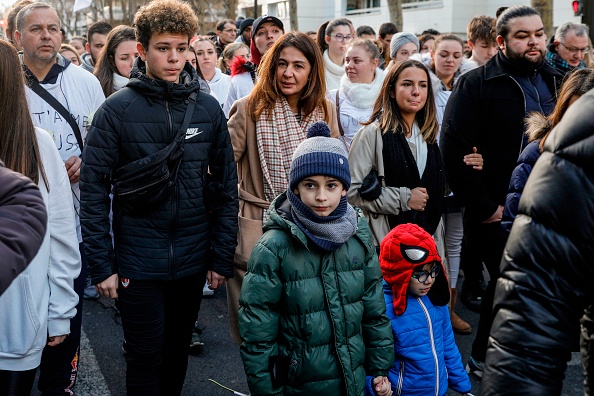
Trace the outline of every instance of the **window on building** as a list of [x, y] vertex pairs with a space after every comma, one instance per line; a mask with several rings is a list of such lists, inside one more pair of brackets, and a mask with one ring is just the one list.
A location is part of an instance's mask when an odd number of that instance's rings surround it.
[[420, 8], [443, 8], [443, 0], [402, 0], [402, 6], [403, 10], [406, 10]]
[[379, 8], [380, 6], [380, 1], [382, 0], [347, 0], [347, 12], [350, 11], [356, 11], [366, 9], [375, 8]]

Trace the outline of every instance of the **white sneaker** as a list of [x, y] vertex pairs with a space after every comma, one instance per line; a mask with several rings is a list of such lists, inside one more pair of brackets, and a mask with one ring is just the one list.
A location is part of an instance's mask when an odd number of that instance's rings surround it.
[[209, 286], [208, 282], [205, 282], [203, 289], [203, 296], [213, 296], [214, 294], [214, 290], [210, 289]]

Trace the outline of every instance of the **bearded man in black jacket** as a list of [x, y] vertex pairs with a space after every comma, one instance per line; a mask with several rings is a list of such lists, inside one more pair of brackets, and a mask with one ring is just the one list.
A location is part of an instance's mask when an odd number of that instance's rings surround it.
[[[194, 68], [186, 61], [190, 39], [198, 29], [197, 18], [189, 5], [175, 0], [156, 0], [140, 8], [135, 17], [138, 57], [135, 62], [128, 85], [108, 98], [95, 114], [83, 155], [84, 161], [81, 176], [81, 221], [92, 282], [103, 296], [117, 298], [126, 342], [127, 360], [126, 386], [128, 395], [180, 395], [185, 378], [192, 329], [199, 310], [205, 277], [213, 290], [233, 276], [233, 260], [236, 243], [238, 203], [236, 166], [225, 117], [216, 99], [200, 90], [200, 80]], [[133, 207], [114, 191], [113, 208], [113, 248], [110, 233], [110, 191], [115, 171], [123, 166], [157, 153], [173, 142], [174, 138], [183, 142], [181, 158], [171, 194], [147, 208], [142, 201]]]
[[[467, 371], [481, 377], [492, 320], [492, 307], [495, 284], [503, 251], [504, 241], [500, 226], [503, 208], [510, 178], [520, 152], [526, 143], [523, 120], [529, 112], [537, 111], [548, 115], [555, 107], [557, 84], [561, 83], [561, 75], [545, 62], [546, 36], [541, 18], [533, 8], [526, 6], [512, 6], [502, 13], [497, 21], [496, 29], [499, 52], [483, 66], [469, 72], [460, 78], [446, 108], [440, 146], [444, 160], [446, 176], [452, 190], [465, 206], [464, 231], [466, 243], [479, 253], [489, 272], [491, 280], [483, 297], [480, 320]], [[485, 165], [481, 172], [467, 166], [459, 159], [475, 146], [483, 156]]]

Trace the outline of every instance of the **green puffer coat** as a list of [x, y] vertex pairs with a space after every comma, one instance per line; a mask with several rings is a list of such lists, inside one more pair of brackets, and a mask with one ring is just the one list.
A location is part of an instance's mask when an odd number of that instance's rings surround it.
[[[357, 233], [338, 249], [330, 253], [322, 252], [290, 219], [290, 205], [285, 194], [281, 194], [271, 205], [269, 220], [264, 223], [264, 234], [254, 248], [248, 263], [248, 271], [243, 283], [240, 299], [239, 324], [242, 341], [241, 352], [251, 395], [339, 395], [360, 396], [364, 394], [366, 375], [385, 376], [393, 364], [394, 348], [391, 327], [385, 312], [380, 269], [371, 233], [364, 217], [359, 217]], [[276, 362], [277, 377], [286, 376], [285, 385], [274, 386], [271, 377], [272, 362]]]

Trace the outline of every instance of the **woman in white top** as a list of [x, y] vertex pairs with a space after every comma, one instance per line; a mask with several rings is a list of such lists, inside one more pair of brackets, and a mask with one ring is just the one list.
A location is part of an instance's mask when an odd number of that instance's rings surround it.
[[217, 56], [216, 49], [213, 42], [205, 36], [201, 36], [192, 43], [192, 47], [195, 49], [198, 66], [204, 78], [218, 100], [222, 109], [227, 98], [230, 82], [230, 77], [222, 72], [217, 66]]
[[354, 30], [351, 22], [348, 19], [342, 18], [330, 21], [324, 29], [321, 27], [318, 33], [318, 43], [323, 54], [323, 60], [325, 68], [325, 78], [327, 91], [339, 88], [341, 79], [345, 72], [345, 55], [350, 42], [354, 37]]
[[376, 45], [368, 39], [357, 39], [350, 44], [346, 54], [345, 69], [346, 73], [341, 79], [340, 88], [330, 91], [327, 96], [337, 107], [341, 132], [344, 132], [344, 140], [348, 147], [357, 131], [362, 127], [361, 123], [368, 121], [371, 115], [375, 101], [378, 96], [384, 80], [385, 72], [378, 68], [380, 52]]
[[53, 347], [63, 342], [70, 331], [70, 320], [76, 315], [78, 298], [73, 285], [81, 270], [81, 263], [70, 180], [52, 137], [46, 131], [34, 127], [28, 108], [21, 65], [16, 51], [10, 43], [0, 40], [0, 156], [8, 168], [20, 172], [38, 184], [47, 212], [47, 230], [40, 249], [29, 265], [12, 283], [0, 298], [0, 394], [30, 394], [34, 380], [36, 369], [40, 363], [43, 349]]
[[126, 86], [129, 80], [130, 74], [133, 67], [134, 61], [138, 56], [138, 52], [136, 48], [136, 39], [134, 29], [129, 26], [121, 25], [110, 31], [107, 37], [105, 46], [102, 48], [94, 70], [94, 74], [98, 79], [102, 87], [105, 97], [109, 96], [120, 89]]

